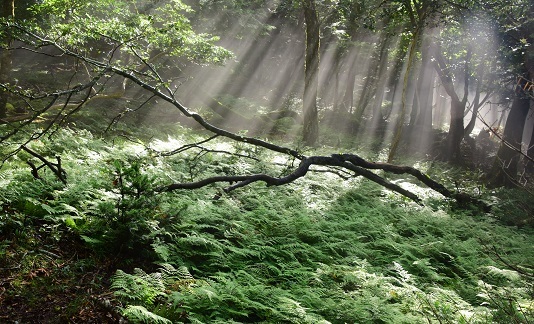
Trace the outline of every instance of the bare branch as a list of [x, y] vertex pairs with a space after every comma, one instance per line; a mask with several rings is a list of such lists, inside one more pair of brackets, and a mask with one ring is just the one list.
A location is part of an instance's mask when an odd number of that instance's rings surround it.
[[258, 181], [264, 182], [269, 186], [278, 186], [288, 184], [306, 175], [312, 165], [333, 166], [343, 167], [352, 171], [364, 177], [398, 193], [409, 198], [419, 204], [421, 204], [420, 198], [416, 195], [408, 191], [397, 185], [392, 183], [370, 171], [366, 170], [345, 161], [337, 154], [332, 156], [313, 156], [302, 159], [299, 166], [291, 173], [283, 177], [275, 177], [264, 174], [241, 175], [233, 176], [220, 176], [212, 177], [195, 182], [187, 183], [176, 183], [158, 188], [157, 191], [163, 192], [181, 189], [198, 189], [214, 183], [225, 182], [236, 183], [224, 189], [226, 193]]
[[458, 204], [464, 206], [468, 204], [472, 204], [481, 208], [486, 211], [489, 211], [489, 206], [483, 202], [476, 199], [466, 194], [457, 192], [452, 192], [417, 169], [407, 166], [399, 166], [386, 163], [382, 163], [370, 162], [354, 154], [335, 154], [331, 156], [314, 156], [306, 157], [302, 159], [299, 166], [290, 174], [283, 177], [275, 177], [264, 174], [260, 174], [229, 176], [220, 176], [212, 177], [195, 182], [185, 183], [175, 183], [156, 189], [161, 192], [170, 191], [181, 189], [198, 189], [214, 183], [223, 182], [235, 183], [224, 189], [226, 193], [258, 181], [264, 182], [269, 186], [278, 186], [290, 183], [306, 175], [312, 165], [330, 166], [341, 167], [353, 171], [357, 175], [362, 176], [408, 198], [419, 204], [422, 203], [420, 198], [413, 193], [368, 170], [369, 169], [381, 170], [397, 174], [410, 174], [427, 186], [448, 198], [454, 199]]
[[44, 163], [41, 167], [37, 167], [30, 161], [27, 162], [32, 169], [32, 174], [34, 177], [39, 179], [38, 170], [46, 165], [56, 176], [63, 184], [66, 184], [66, 173], [61, 165], [61, 158], [58, 156], [56, 156], [57, 163], [53, 163], [49, 161], [43, 156], [30, 149], [23, 145], [21, 149], [27, 152], [31, 155], [37, 158]]

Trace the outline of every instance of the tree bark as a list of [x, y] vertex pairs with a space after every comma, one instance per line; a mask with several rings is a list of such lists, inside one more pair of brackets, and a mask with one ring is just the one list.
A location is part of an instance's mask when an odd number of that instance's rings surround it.
[[455, 89], [451, 75], [448, 72], [448, 68], [439, 45], [436, 45], [434, 52], [434, 63], [436, 71], [446, 92], [451, 99], [450, 118], [450, 126], [447, 138], [446, 149], [444, 153], [446, 160], [457, 163], [461, 161], [460, 145], [464, 135], [464, 124], [463, 119], [468, 96], [469, 65], [471, 56], [471, 50], [468, 49], [465, 62], [464, 75], [464, 91], [462, 99], [460, 99]]
[[513, 103], [504, 128], [503, 140], [499, 149], [493, 166], [491, 182], [492, 186], [500, 186], [513, 187], [517, 176], [518, 164], [520, 157], [519, 151], [521, 150], [522, 138], [525, 122], [530, 106], [531, 99], [523, 90], [520, 83], [516, 88], [516, 92]]
[[430, 188], [436, 191], [444, 196], [455, 200], [460, 206], [465, 207], [472, 205], [480, 208], [485, 211], [489, 211], [490, 207], [486, 204], [466, 194], [451, 191], [441, 184], [432, 179], [427, 175], [412, 167], [406, 166], [399, 166], [386, 163], [374, 162], [370, 162], [354, 154], [334, 154], [330, 156], [315, 156], [303, 157], [298, 167], [289, 174], [279, 178], [263, 174], [240, 175], [234, 176], [216, 176], [195, 182], [183, 183], [173, 183], [156, 189], [156, 191], [163, 192], [167, 192], [182, 189], [194, 189], [201, 188], [214, 183], [225, 182], [235, 183], [223, 189], [226, 193], [259, 181], [264, 182], [269, 186], [278, 186], [287, 184], [305, 176], [312, 165], [341, 167], [353, 171], [355, 175], [362, 176], [376, 183], [400, 194], [410, 199], [419, 204], [422, 203], [421, 199], [415, 194], [368, 170], [382, 170], [386, 172], [397, 174], [409, 174]]
[[350, 64], [345, 85], [345, 89], [342, 101], [342, 106], [345, 112], [352, 114], [354, 106], [354, 92], [355, 82], [357, 67], [356, 60], [353, 59]]
[[[519, 160], [521, 155], [522, 138], [527, 116], [530, 108], [530, 104], [534, 101], [534, 92], [532, 85], [534, 74], [534, 50], [533, 46], [529, 46], [522, 54], [521, 70], [518, 77], [518, 81], [515, 88], [515, 95], [511, 110], [507, 119], [504, 130], [503, 139], [495, 160], [492, 173], [495, 175], [492, 180], [492, 185], [497, 186], [503, 185], [510, 187], [516, 184], [516, 180]], [[529, 45], [534, 41], [532, 34], [534, 27], [534, 22], [532, 19], [519, 29], [515, 38], [519, 39], [524, 38]], [[534, 2], [531, 1], [528, 10], [531, 18], [534, 13]], [[527, 150], [527, 156], [532, 158], [533, 149]]]
[[366, 80], [359, 98], [355, 113], [355, 120], [360, 122], [362, 117], [365, 113], [365, 111], [371, 102], [373, 97], [376, 95], [378, 89], [378, 85], [381, 75], [382, 77], [387, 66], [387, 58], [389, 51], [391, 36], [384, 32], [380, 37], [379, 41], [372, 56], [372, 60], [366, 76]]
[[473, 102], [471, 105], [472, 113], [471, 119], [465, 128], [464, 133], [464, 137], [468, 137], [474, 129], [476, 122], [479, 110], [486, 102], [490, 97], [493, 94], [492, 91], [487, 91], [485, 96], [481, 100], [481, 87], [484, 82], [483, 77], [484, 76], [483, 65], [480, 65], [477, 74], [479, 80], [478, 81]]
[[372, 103], [372, 125], [375, 131], [375, 135], [382, 122], [384, 122], [384, 115], [382, 109], [382, 105], [385, 98], [388, 79], [387, 67], [391, 64], [388, 59], [389, 51], [389, 45], [391, 45], [391, 39], [388, 39], [388, 45], [381, 54], [380, 65], [377, 77], [378, 79], [378, 83], [376, 88], [374, 101]]
[[318, 126], [317, 96], [318, 88], [319, 64], [319, 49], [320, 45], [319, 30], [319, 24], [318, 17], [315, 5], [315, 0], [304, 0], [304, 13], [306, 25], [306, 41], [305, 64], [305, 79], [303, 101], [303, 141], [307, 146], [314, 146], [318, 138], [319, 131]]
[[446, 155], [446, 159], [451, 162], [455, 162], [459, 163], [461, 160], [461, 155], [460, 144], [463, 139], [464, 131], [464, 124], [463, 120], [464, 116], [465, 105], [462, 101], [456, 100], [451, 100], [450, 125], [447, 137]]
[[[0, 83], [5, 84], [9, 82], [12, 66], [11, 50], [6, 49], [11, 45], [12, 39], [7, 32], [1, 41], [3, 49], [1, 50], [0, 57]], [[13, 20], [14, 18], [14, 0], [4, 0], [2, 7], [2, 18]], [[0, 89], [0, 118], [5, 118], [7, 115], [7, 105], [9, 98], [9, 92]]]
[[[530, 140], [528, 149], [527, 150], [527, 156], [531, 158], [532, 159], [534, 159], [534, 129], [533, 129]], [[530, 174], [534, 174], [534, 163], [529, 160], [528, 159], [526, 163], [525, 170]]]
[[435, 71], [432, 66], [431, 55], [431, 38], [434, 32], [430, 31], [430, 35], [423, 35], [423, 38], [421, 48], [421, 68], [418, 79], [416, 91], [413, 102], [412, 109], [412, 114], [411, 125], [416, 125], [421, 127], [423, 131], [428, 132], [432, 129], [432, 105], [434, 88], [433, 90]]
[[402, 137], [402, 133], [407, 111], [406, 106], [408, 87], [409, 82], [413, 71], [412, 67], [420, 36], [421, 26], [417, 26], [411, 41], [405, 73], [403, 83], [401, 106], [400, 113], [397, 120], [394, 134], [392, 143], [389, 151], [388, 158], [388, 162], [392, 162], [396, 154]]

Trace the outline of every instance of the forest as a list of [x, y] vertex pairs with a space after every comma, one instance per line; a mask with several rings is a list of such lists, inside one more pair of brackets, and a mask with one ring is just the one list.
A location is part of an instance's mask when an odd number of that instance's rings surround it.
[[534, 323], [534, 137], [534, 1], [525, 0], [3, 0], [0, 15], [0, 323]]

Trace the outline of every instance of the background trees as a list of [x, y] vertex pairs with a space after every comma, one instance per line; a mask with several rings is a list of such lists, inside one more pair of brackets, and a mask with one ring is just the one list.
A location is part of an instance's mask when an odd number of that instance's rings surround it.
[[[40, 21], [31, 27], [35, 32], [47, 36], [37, 41], [21, 34], [18, 40], [42, 47], [38, 53], [56, 55], [46, 43], [50, 39], [76, 55], [60, 71], [72, 73], [72, 82], [86, 85], [85, 91], [66, 91], [90, 99], [129, 99], [120, 116], [135, 113], [139, 122], [147, 114], [139, 106], [154, 106], [154, 98], [134, 91], [135, 80], [122, 81], [106, 74], [104, 65], [89, 68], [94, 62], [82, 58], [108, 62], [159, 91], [162, 87], [199, 113], [210, 107], [206, 120], [219, 127], [229, 127], [233, 130], [246, 130], [252, 134], [283, 134], [312, 147], [317, 141], [319, 124], [349, 133], [332, 136], [352, 142], [351, 137], [375, 141], [375, 148], [388, 147], [390, 161], [395, 157], [399, 146], [459, 164], [474, 163], [465, 160], [463, 141], [474, 131], [495, 126], [502, 119], [495, 103], [510, 104], [512, 114], [507, 125], [524, 125], [530, 104], [528, 99], [530, 35], [529, 6], [509, 6], [493, 3], [486, 6], [461, 2], [440, 2], [431, 4], [425, 1], [408, 2], [342, 1], [286, 1], [265, 3], [261, 1], [244, 3], [234, 1], [193, 3], [191, 8], [180, 1], [158, 2], [139, 1], [132, 3], [98, 1], [90, 4], [64, 1], [42, 2], [28, 11], [39, 15]], [[514, 166], [504, 173], [515, 177], [519, 151], [522, 142], [527, 146], [527, 133], [523, 142], [523, 127], [506, 126], [504, 140], [493, 173], [501, 166]], [[50, 108], [33, 106], [24, 99], [40, 97], [35, 92], [30, 96], [15, 89], [14, 93], [19, 96], [17, 104], [8, 103], [5, 91], [2, 106], [44, 112]], [[514, 89], [527, 88], [522, 106], [507, 99]], [[194, 33], [193, 27], [206, 32], [222, 29], [229, 31], [220, 37], [203, 33]], [[82, 108], [69, 99], [67, 116]], [[6, 25], [6, 37], [13, 37], [17, 25]], [[446, 139], [433, 136], [442, 126], [447, 133]], [[11, 71], [6, 58], [4, 77]], [[504, 183], [502, 174], [494, 178], [496, 183]], [[521, 80], [518, 86], [512, 85], [512, 79]], [[409, 131], [403, 132], [404, 125], [410, 125]], [[60, 100], [48, 106], [60, 105]], [[250, 38], [245, 31], [253, 31]], [[4, 51], [6, 57], [13, 51]]]
[[532, 104], [532, 88], [528, 85], [532, 83], [534, 67], [532, 58], [534, 53], [531, 45], [533, 41], [532, 32], [534, 25], [530, 18], [534, 10], [534, 5], [525, 3], [518, 6], [502, 6], [494, 3], [494, 18], [499, 19], [499, 30], [501, 38], [501, 50], [504, 55], [504, 59], [511, 73], [506, 75], [508, 83], [507, 91], [508, 101], [512, 102], [509, 115], [505, 126], [502, 140], [492, 172], [492, 181], [495, 186], [505, 184], [510, 185], [515, 184], [518, 178], [519, 157], [523, 149], [521, 145], [529, 143], [527, 147], [531, 147], [534, 143], [530, 142], [529, 132], [524, 136], [524, 129], [528, 121], [528, 112]]
[[[246, 129], [252, 134], [281, 132], [291, 136], [298, 129], [304, 145], [316, 144], [319, 123], [349, 132], [349, 137], [373, 138], [369, 134], [380, 134], [382, 146], [389, 147], [389, 161], [395, 156], [400, 144], [456, 163], [463, 164], [462, 142], [474, 131], [496, 125], [500, 112], [487, 103], [511, 104], [512, 79], [519, 75], [524, 85], [530, 83], [529, 67], [530, 35], [529, 6], [510, 6], [490, 2], [486, 5], [457, 2], [429, 3], [425, 1], [384, 3], [377, 1], [286, 1], [265, 3], [261, 1], [242, 3], [237, 1], [192, 3], [192, 7], [176, 1], [154, 3], [143, 1], [132, 3], [98, 1], [90, 4], [58, 1], [41, 3], [29, 11], [39, 14], [41, 20], [32, 28], [81, 55], [101, 60], [103, 56], [110, 62], [133, 72], [140, 69], [139, 79], [156, 87], [163, 85], [199, 112], [207, 106], [211, 111], [207, 116], [215, 125]], [[85, 83], [97, 78], [88, 95], [89, 99], [123, 95], [132, 85], [132, 81], [123, 82], [100, 71], [71, 69], [77, 63], [71, 60], [69, 69], [76, 74], [76, 82]], [[521, 129], [509, 126], [504, 137], [518, 152], [523, 134]], [[513, 109], [511, 124], [524, 123], [529, 104], [525, 100], [523, 109]], [[130, 97], [138, 99], [122, 112], [143, 115], [134, 106], [142, 98], [131, 92]], [[224, 29], [223, 38], [193, 32], [193, 27], [206, 32]], [[504, 145], [499, 154], [500, 165], [510, 165], [504, 153], [510, 145]], [[443, 127], [447, 132], [446, 140], [433, 137], [434, 131]], [[410, 124], [410, 131], [402, 132], [405, 124]], [[432, 147], [440, 143], [442, 148], [433, 151]], [[11, 70], [6, 62], [4, 76]], [[168, 71], [160, 74], [161, 67]]]

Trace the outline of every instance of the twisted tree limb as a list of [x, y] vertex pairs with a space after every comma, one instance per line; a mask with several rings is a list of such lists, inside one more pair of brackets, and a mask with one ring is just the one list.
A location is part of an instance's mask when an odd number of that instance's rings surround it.
[[443, 195], [443, 196], [454, 200], [461, 206], [474, 205], [485, 211], [489, 211], [490, 207], [482, 201], [463, 193], [455, 192], [451, 191], [441, 184], [432, 179], [427, 175], [412, 167], [406, 166], [399, 166], [386, 163], [382, 163], [370, 162], [354, 154], [334, 154], [330, 156], [316, 156], [304, 157], [297, 168], [289, 174], [283, 177], [275, 177], [265, 174], [238, 175], [232, 176], [217, 176], [204, 179], [196, 182], [180, 183], [175, 183], [160, 187], [156, 191], [167, 192], [182, 189], [198, 189], [215, 183], [224, 182], [228, 182], [232, 184], [222, 190], [227, 193], [255, 182], [264, 182], [268, 186], [278, 186], [287, 184], [305, 176], [312, 165], [341, 167], [354, 172], [355, 176], [362, 176], [388, 189], [398, 193], [406, 197], [419, 204], [422, 204], [422, 200], [415, 194], [389, 181], [383, 177], [370, 171], [369, 169], [381, 170], [396, 174], [408, 174], [413, 176], [427, 186]]

